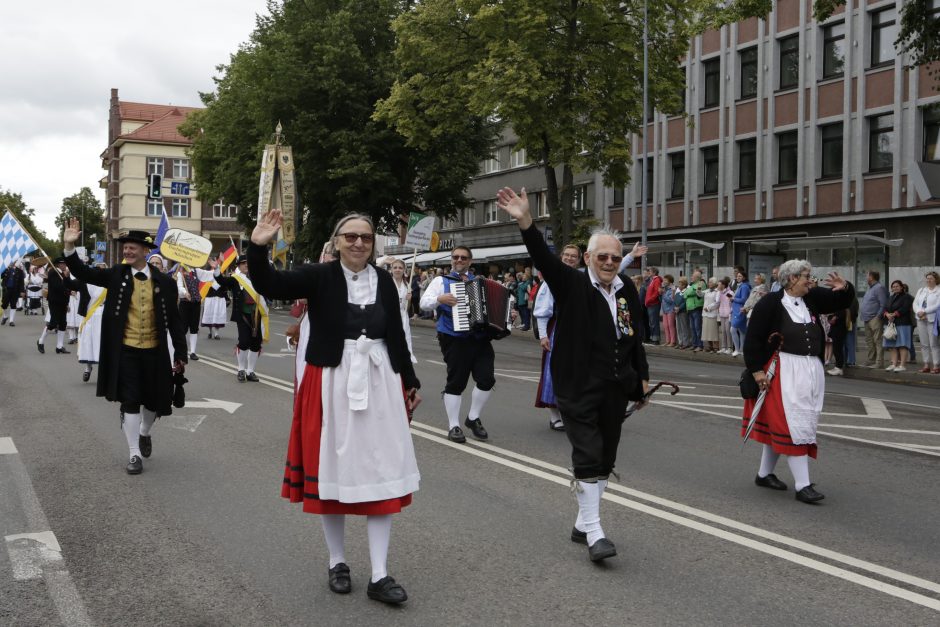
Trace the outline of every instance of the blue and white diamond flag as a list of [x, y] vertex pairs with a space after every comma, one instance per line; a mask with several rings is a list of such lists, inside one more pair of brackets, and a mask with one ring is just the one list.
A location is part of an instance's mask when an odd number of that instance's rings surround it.
[[22, 227], [9, 210], [0, 220], [0, 273], [28, 253], [36, 251], [39, 247]]

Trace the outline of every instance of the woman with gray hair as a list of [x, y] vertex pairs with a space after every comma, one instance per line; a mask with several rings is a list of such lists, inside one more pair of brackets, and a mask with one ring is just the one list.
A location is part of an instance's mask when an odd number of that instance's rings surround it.
[[[820, 314], [850, 307], [854, 293], [853, 286], [833, 271], [824, 282], [830, 289], [811, 286], [813, 268], [806, 260], [789, 260], [779, 267], [778, 280], [783, 288], [761, 298], [754, 307], [745, 337], [744, 354], [746, 366], [761, 391], [767, 392], [750, 437], [763, 445], [761, 461], [755, 482], [759, 486], [777, 490], [786, 490], [788, 486], [774, 475], [773, 471], [779, 455], [785, 455], [795, 482], [796, 499], [806, 503], [816, 503], [824, 498], [809, 480], [808, 456], [815, 458], [817, 454], [816, 431], [825, 393], [825, 376], [823, 368], [825, 341]], [[757, 398], [745, 399], [742, 432], [744, 437]], [[776, 359], [776, 375], [769, 380], [765, 373]]]

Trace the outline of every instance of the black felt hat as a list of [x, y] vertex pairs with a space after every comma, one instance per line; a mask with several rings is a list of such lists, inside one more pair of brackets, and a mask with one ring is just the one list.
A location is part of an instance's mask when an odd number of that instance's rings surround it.
[[130, 230], [127, 234], [117, 239], [118, 243], [122, 244], [126, 242], [131, 242], [140, 244], [149, 247], [150, 249], [154, 249], [158, 246], [154, 243], [154, 239], [147, 231], [134, 230]]
[[66, 264], [67, 262], [65, 257], [64, 256], [60, 256], [53, 260], [53, 265]]
[[243, 264], [241, 263], [245, 263], [248, 261], [247, 256], [246, 254], [243, 254], [239, 255], [236, 261], [236, 265]]

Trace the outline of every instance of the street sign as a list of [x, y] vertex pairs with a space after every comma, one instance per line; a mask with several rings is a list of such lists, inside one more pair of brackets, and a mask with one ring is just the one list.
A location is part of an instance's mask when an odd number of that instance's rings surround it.
[[96, 251], [102, 252], [106, 251], [107, 246], [107, 242], [103, 241], [97, 241], [96, 244]]
[[175, 181], [171, 183], [171, 195], [178, 196], [189, 196], [190, 192], [190, 184], [185, 182], [179, 182]]
[[104, 255], [103, 253], [99, 253], [95, 255], [94, 254], [94, 259], [95, 263], [104, 263]]
[[551, 244], [553, 241], [553, 230], [551, 225], [546, 225], [544, 232], [544, 237], [547, 243]]

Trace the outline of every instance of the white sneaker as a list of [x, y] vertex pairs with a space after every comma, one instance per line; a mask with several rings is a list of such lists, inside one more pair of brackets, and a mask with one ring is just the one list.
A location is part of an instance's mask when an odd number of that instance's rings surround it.
[[843, 374], [843, 370], [837, 367], [833, 367], [833, 368], [827, 371], [828, 374], [834, 376], [842, 376]]
[[885, 370], [888, 372], [892, 372], [896, 370], [896, 368], [894, 365], [890, 365], [885, 368]]
[[732, 353], [732, 357], [738, 357], [741, 353], [737, 351], [733, 351]]
[[902, 366], [898, 366], [894, 368], [894, 372], [902, 372], [907, 370], [906, 367]]

